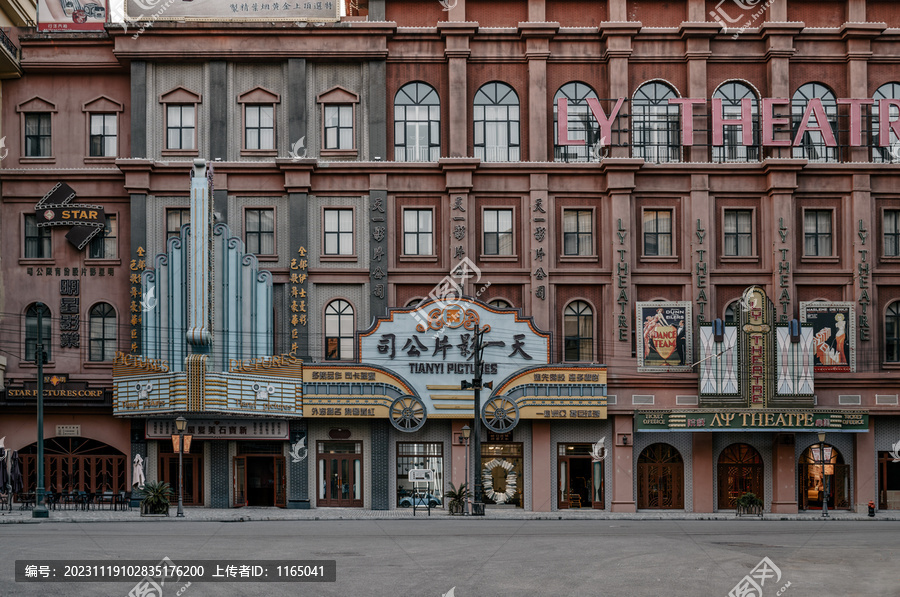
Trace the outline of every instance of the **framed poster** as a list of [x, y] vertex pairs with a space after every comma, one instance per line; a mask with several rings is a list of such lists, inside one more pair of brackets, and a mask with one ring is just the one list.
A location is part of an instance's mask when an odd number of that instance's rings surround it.
[[103, 31], [107, 18], [108, 8], [106, 0], [38, 0], [38, 31]]
[[638, 371], [690, 371], [692, 367], [692, 357], [693, 353], [691, 324], [692, 320], [692, 304], [688, 302], [656, 302], [636, 302], [636, 352], [638, 360]]
[[855, 310], [853, 302], [818, 302], [800, 302], [801, 321], [813, 325], [815, 370], [821, 371], [856, 372], [856, 347]]

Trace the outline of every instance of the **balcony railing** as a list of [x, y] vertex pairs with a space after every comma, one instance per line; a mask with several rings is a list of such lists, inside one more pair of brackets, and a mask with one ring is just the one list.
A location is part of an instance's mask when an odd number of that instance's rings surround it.
[[19, 59], [19, 48], [15, 44], [5, 33], [1, 28], [0, 31], [0, 43], [12, 56], [17, 62]]

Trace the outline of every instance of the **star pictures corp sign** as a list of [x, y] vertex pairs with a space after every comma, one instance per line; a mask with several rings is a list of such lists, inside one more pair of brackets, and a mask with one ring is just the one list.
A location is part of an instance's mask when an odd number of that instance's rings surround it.
[[[809, 99], [793, 139], [775, 139], [776, 134], [790, 132], [792, 124], [792, 116], [775, 116], [775, 106], [792, 107], [792, 100], [781, 98], [762, 98], [759, 112], [761, 145], [769, 147], [787, 147], [800, 145], [805, 134], [812, 132], [819, 132], [826, 147], [837, 147], [837, 142], [822, 101], [818, 98]], [[878, 147], [889, 147], [891, 138], [900, 138], [900, 118], [891, 121], [891, 114], [900, 111], [900, 99], [883, 99], [877, 100], [866, 98], [842, 98], [836, 100], [837, 105], [849, 105], [850, 117], [850, 146], [863, 146], [862, 105], [877, 106], [877, 115], [872, 129], [878, 128]], [[724, 130], [726, 126], [740, 126], [742, 131], [752, 132], [754, 123], [753, 102], [750, 98], [741, 99], [741, 114], [739, 118], [724, 118], [722, 98], [712, 98], [712, 146], [724, 145]], [[667, 104], [681, 106], [681, 145], [693, 146], [693, 106], [706, 104], [708, 100], [704, 98], [669, 98]], [[600, 127], [600, 137], [612, 138], [612, 123], [618, 116], [625, 98], [618, 98], [608, 117], [597, 98], [585, 98], [590, 110]], [[569, 139], [567, 98], [558, 98], [557, 103], [558, 118], [557, 129], [559, 145], [585, 145], [585, 139]], [[752, 134], [742, 135], [742, 143], [746, 146], [754, 146]]]

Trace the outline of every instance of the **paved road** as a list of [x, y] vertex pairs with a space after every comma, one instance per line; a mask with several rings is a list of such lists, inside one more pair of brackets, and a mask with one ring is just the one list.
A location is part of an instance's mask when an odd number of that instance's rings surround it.
[[723, 521], [679, 521], [546, 520], [530, 521], [424, 519], [420, 520], [294, 521], [203, 523], [167, 520], [156, 523], [73, 523], [1, 525], [0, 534], [0, 596], [126, 597], [136, 582], [79, 583], [15, 582], [14, 560], [55, 559], [63, 560], [90, 559], [109, 564], [129, 558], [157, 562], [167, 556], [176, 564], [193, 559], [336, 559], [336, 583], [193, 583], [185, 588], [184, 581], [164, 587], [163, 597], [174, 596], [180, 588], [184, 597], [278, 596], [441, 597], [454, 588], [454, 597], [546, 596], [724, 597], [766, 556], [780, 570], [781, 578], [766, 577], [762, 595], [775, 597], [784, 586], [783, 597], [900, 597], [900, 523], [883, 521], [776, 522], [753, 520]]

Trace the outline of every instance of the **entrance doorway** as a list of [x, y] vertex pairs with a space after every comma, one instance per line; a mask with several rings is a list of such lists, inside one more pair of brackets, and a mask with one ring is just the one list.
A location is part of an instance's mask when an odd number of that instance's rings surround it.
[[234, 457], [234, 506], [286, 507], [286, 486], [285, 461], [282, 451], [283, 447], [280, 442], [240, 442], [238, 446], [239, 456]]
[[900, 462], [897, 462], [892, 453], [885, 451], [879, 452], [879, 466], [878, 470], [879, 488], [879, 509], [887, 509], [900, 510]]
[[558, 503], [560, 509], [577, 508], [591, 508], [600, 509], [604, 508], [603, 477], [603, 462], [593, 462], [591, 455], [592, 444], [558, 444]]
[[[81, 491], [90, 493], [108, 491], [118, 492], [128, 490], [126, 483], [126, 457], [122, 452], [111, 446], [99, 441], [86, 438], [57, 437], [44, 440], [44, 487], [46, 491], [56, 493], [60, 492]], [[36, 485], [37, 446], [36, 442], [19, 449], [21, 468], [24, 481], [24, 492], [34, 492]]]
[[[203, 442], [192, 441], [190, 447], [192, 453], [183, 455], [183, 503], [187, 506], [202, 506], [204, 501], [203, 492]], [[167, 441], [160, 442], [159, 468], [161, 481], [168, 483], [173, 488], [177, 500], [179, 454], [173, 451], [172, 443]]]
[[[827, 493], [827, 501], [829, 509], [850, 509], [850, 494], [850, 467], [844, 463], [843, 457], [837, 449], [827, 444], [815, 444], [803, 452], [798, 467], [798, 485], [799, 501], [798, 506], [805, 510], [821, 510]], [[824, 452], [824, 467], [823, 463], [823, 450]]]
[[751, 446], [742, 443], [731, 445], [725, 448], [719, 456], [717, 472], [718, 486], [718, 509], [737, 509], [737, 499], [746, 493], [752, 493], [760, 499], [764, 499], [764, 464], [759, 452]]
[[657, 443], [647, 447], [641, 453], [638, 460], [638, 509], [684, 509], [684, 467], [683, 460], [680, 454], [672, 445]]
[[363, 485], [362, 464], [363, 459], [361, 442], [345, 442], [319, 441], [317, 445], [317, 477], [318, 483], [317, 506], [330, 507], [363, 507], [363, 502], [362, 483]]

